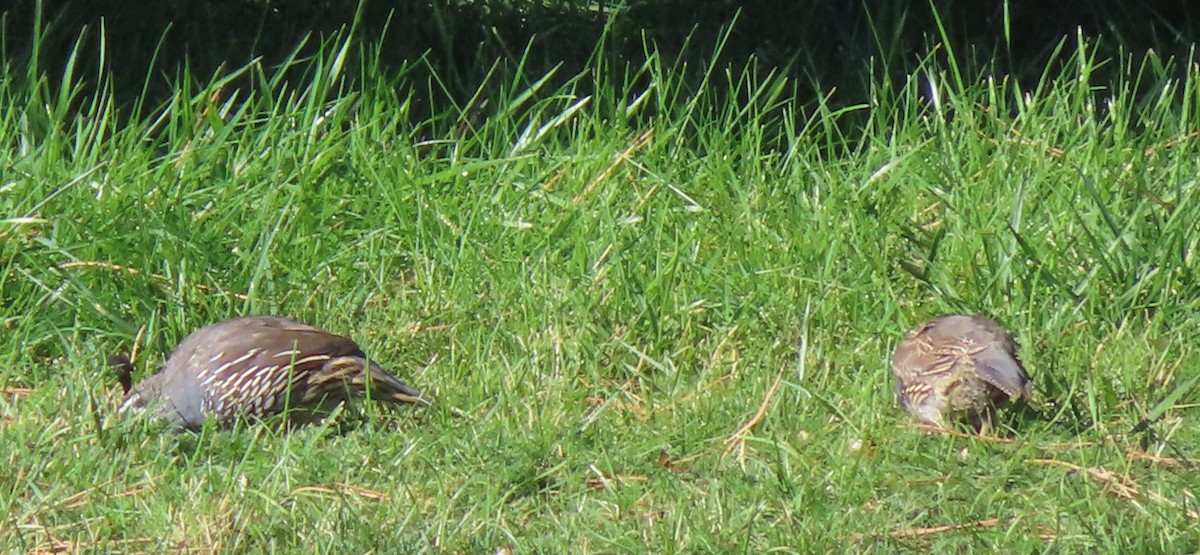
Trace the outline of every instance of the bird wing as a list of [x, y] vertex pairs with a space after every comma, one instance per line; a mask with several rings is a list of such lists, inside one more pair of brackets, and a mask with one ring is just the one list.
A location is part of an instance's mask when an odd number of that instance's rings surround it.
[[[298, 384], [306, 382], [332, 359], [363, 354], [358, 346], [350, 339], [321, 331], [307, 326], [285, 329], [286, 333], [279, 333], [279, 328], [267, 329], [272, 326], [264, 326], [260, 329], [251, 328], [242, 332], [250, 336], [241, 339], [243, 344], [255, 346], [239, 354], [226, 353], [225, 365], [206, 367], [196, 376], [202, 387], [212, 392], [211, 405], [219, 413], [230, 407], [241, 407], [249, 412], [261, 414], [272, 412], [296, 399], [296, 394], [305, 388], [293, 390]], [[261, 341], [254, 336], [261, 333], [265, 335]]]
[[368, 362], [362, 349], [350, 339], [301, 324], [285, 328], [295, 336], [293, 343], [296, 347], [294, 357], [296, 381], [303, 379], [307, 384], [302, 402], [309, 402], [329, 391], [329, 387], [341, 387], [341, 384], [351, 385], [369, 392], [372, 398], [405, 403], [429, 404], [429, 400], [422, 397], [421, 393], [385, 370], [373, 361]]
[[428, 405], [432, 403], [416, 389], [406, 384], [373, 361], [368, 362], [363, 356], [345, 356], [330, 359], [319, 373], [310, 377], [310, 391], [318, 392], [340, 383], [345, 383], [367, 393], [371, 398], [379, 400]]
[[919, 333], [912, 334], [901, 343], [893, 357], [893, 369], [903, 381], [935, 379], [942, 376], [951, 374], [960, 361], [963, 348], [959, 343], [933, 342], [923, 330]]
[[894, 373], [897, 379], [893, 389], [897, 400], [902, 406], [908, 407], [922, 404], [935, 395], [940, 383], [954, 372], [958, 359], [954, 352], [948, 352], [943, 348], [932, 344], [920, 333], [914, 333], [901, 342], [893, 356], [892, 363]]

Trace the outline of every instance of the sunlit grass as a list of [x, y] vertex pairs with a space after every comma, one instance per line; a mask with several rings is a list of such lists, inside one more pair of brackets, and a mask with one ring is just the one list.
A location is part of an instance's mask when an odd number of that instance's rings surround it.
[[[1200, 446], [1197, 260], [1198, 72], [1193, 64], [1123, 60], [1119, 84], [1089, 82], [1097, 63], [1084, 40], [1061, 73], [1032, 84], [927, 62], [865, 104], [795, 102], [794, 84], [751, 65], [738, 74], [714, 64], [693, 82], [651, 49], [644, 65], [543, 78], [510, 61], [479, 77], [477, 100], [419, 121], [409, 115], [413, 102], [435, 103], [438, 78], [413, 83], [406, 68], [381, 69], [371, 45], [342, 36], [324, 38], [318, 55], [268, 68], [256, 62], [201, 80], [181, 76], [163, 105], [118, 108], [100, 75], [6, 76], [0, 83], [0, 285], [4, 306], [0, 338], [1, 544], [16, 552], [62, 546], [83, 551], [497, 552], [717, 552], [966, 551], [1173, 552], [1197, 546], [1196, 451]], [[350, 411], [338, 422], [286, 434], [250, 427], [175, 436], [113, 418], [118, 386], [102, 361], [111, 352], [136, 350], [141, 372], [150, 372], [188, 331], [229, 316], [265, 312], [288, 315], [352, 336], [383, 364], [439, 400], [430, 409]], [[886, 359], [902, 333], [923, 318], [948, 311], [988, 313], [1014, 331], [1037, 388], [1032, 409], [1009, 414], [1000, 439], [931, 435], [913, 428], [893, 406]], [[1161, 96], [1134, 96], [1136, 80], [1161, 84]]]

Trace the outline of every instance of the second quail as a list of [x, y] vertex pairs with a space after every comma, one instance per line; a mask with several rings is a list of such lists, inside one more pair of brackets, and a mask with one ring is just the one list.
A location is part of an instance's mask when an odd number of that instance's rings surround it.
[[936, 318], [909, 332], [896, 348], [891, 361], [895, 381], [894, 390], [898, 402], [919, 421], [945, 429], [954, 418], [970, 417], [980, 434], [988, 430], [992, 408], [1031, 395], [1032, 383], [1017, 355], [1017, 345], [1013, 338], [995, 322], [983, 316], [951, 315]]

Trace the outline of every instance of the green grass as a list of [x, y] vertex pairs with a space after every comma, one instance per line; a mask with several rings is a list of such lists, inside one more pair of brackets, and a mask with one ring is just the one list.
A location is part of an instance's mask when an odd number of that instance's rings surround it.
[[[380, 68], [371, 43], [332, 36], [312, 58], [229, 69], [207, 80], [175, 76], [173, 97], [157, 106], [117, 106], [104, 75], [53, 74], [6, 59], [0, 86], [0, 387], [0, 543], [6, 550], [308, 552], [584, 553], [1039, 552], [1187, 552], [1199, 549], [1196, 453], [1200, 448], [1200, 290], [1196, 250], [1200, 247], [1200, 73], [1190, 60], [1092, 59], [1087, 42], [1055, 61], [1066, 70], [1029, 84], [930, 60], [902, 83], [875, 83], [869, 103], [797, 102], [798, 85], [757, 69], [679, 68], [651, 50], [644, 66], [595, 61], [579, 75], [528, 74], [517, 56], [478, 76], [479, 97], [468, 105], [450, 102], [432, 67]], [[291, 434], [253, 427], [172, 436], [113, 415], [120, 394], [104, 356], [135, 349], [144, 376], [192, 329], [230, 316], [268, 312], [302, 319], [354, 337], [379, 361], [439, 400], [423, 411], [369, 405]], [[933, 314], [964, 311], [990, 314], [1015, 332], [1037, 388], [1032, 408], [1005, 414], [1001, 441], [924, 433], [894, 407], [887, 358], [903, 332]], [[1115, 83], [1093, 83], [1088, 76], [1105, 64], [1119, 65]], [[414, 103], [436, 116], [413, 119]], [[764, 406], [749, 432], [734, 434]]]

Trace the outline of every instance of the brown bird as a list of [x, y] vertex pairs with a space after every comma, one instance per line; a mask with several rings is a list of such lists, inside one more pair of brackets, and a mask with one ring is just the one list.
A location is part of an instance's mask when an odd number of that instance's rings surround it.
[[274, 316], [248, 316], [216, 323], [197, 330], [182, 341], [168, 359], [162, 370], [131, 387], [129, 375], [132, 368], [127, 358], [113, 357], [109, 362], [118, 367], [118, 376], [127, 393], [118, 414], [148, 410], [174, 424], [188, 429], [197, 429], [211, 416], [222, 426], [228, 426], [241, 417], [266, 417], [287, 412], [288, 422], [301, 423], [319, 417], [329, 409], [353, 396], [369, 395], [372, 399], [401, 403], [429, 405], [429, 400], [372, 361], [368, 361], [360, 347], [352, 340], [306, 324]]
[[892, 358], [892, 369], [895, 380], [894, 390], [898, 402], [919, 421], [945, 429], [951, 419], [968, 416], [981, 435], [989, 429], [992, 408], [1032, 394], [1032, 384], [1016, 353], [1018, 346], [1011, 336], [992, 320], [982, 316], [949, 315], [936, 318], [912, 330], [898, 345]]

